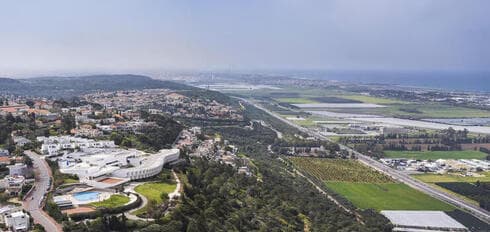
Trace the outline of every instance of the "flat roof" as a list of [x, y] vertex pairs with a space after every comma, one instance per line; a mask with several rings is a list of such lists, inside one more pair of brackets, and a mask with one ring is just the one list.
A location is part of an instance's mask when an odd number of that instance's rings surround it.
[[412, 227], [423, 227], [442, 228], [463, 229], [467, 229], [466, 227], [442, 211], [414, 211], [392, 210], [384, 210], [380, 212], [389, 219], [395, 226]]

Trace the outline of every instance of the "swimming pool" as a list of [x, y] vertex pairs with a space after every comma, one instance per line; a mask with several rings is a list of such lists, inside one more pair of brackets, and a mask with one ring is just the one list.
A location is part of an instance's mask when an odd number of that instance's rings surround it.
[[81, 201], [94, 201], [98, 200], [98, 198], [100, 194], [100, 192], [86, 191], [87, 192], [82, 192], [76, 193], [72, 195], [76, 200]]

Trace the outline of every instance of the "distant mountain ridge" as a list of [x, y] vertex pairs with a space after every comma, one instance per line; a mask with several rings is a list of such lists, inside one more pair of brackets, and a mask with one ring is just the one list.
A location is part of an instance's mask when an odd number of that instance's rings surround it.
[[39, 77], [24, 79], [20, 79], [0, 78], [0, 93], [19, 95], [53, 97], [58, 98], [60, 97], [67, 98], [89, 93], [96, 91], [111, 91], [136, 89], [163, 88], [175, 90], [190, 90], [195, 88], [182, 84], [169, 81], [155, 80], [148, 76], [128, 74], [118, 74], [116, 75], [95, 75], [85, 76], [63, 77], [56, 76], [54, 77]]

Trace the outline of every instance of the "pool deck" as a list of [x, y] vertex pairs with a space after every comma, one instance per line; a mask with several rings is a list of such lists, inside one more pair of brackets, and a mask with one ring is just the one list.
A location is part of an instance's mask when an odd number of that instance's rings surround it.
[[98, 195], [97, 199], [93, 199], [82, 201], [79, 200], [74, 197], [73, 194], [69, 195], [68, 195], [70, 200], [72, 201], [73, 205], [77, 205], [77, 206], [81, 205], [85, 205], [90, 203], [102, 201], [110, 198], [111, 195], [113, 195], [113, 193], [105, 192], [99, 192], [99, 197]]

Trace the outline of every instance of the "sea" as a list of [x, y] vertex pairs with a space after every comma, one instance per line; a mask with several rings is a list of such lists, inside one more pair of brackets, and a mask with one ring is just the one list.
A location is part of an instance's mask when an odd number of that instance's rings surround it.
[[368, 84], [384, 84], [415, 87], [439, 89], [454, 91], [460, 91], [481, 92], [490, 93], [490, 71], [483, 71], [479, 72], [471, 71], [466, 72], [460, 71], [417, 71], [419, 72], [411, 71], [290, 71], [287, 75], [299, 78], [334, 80], [345, 82]]

